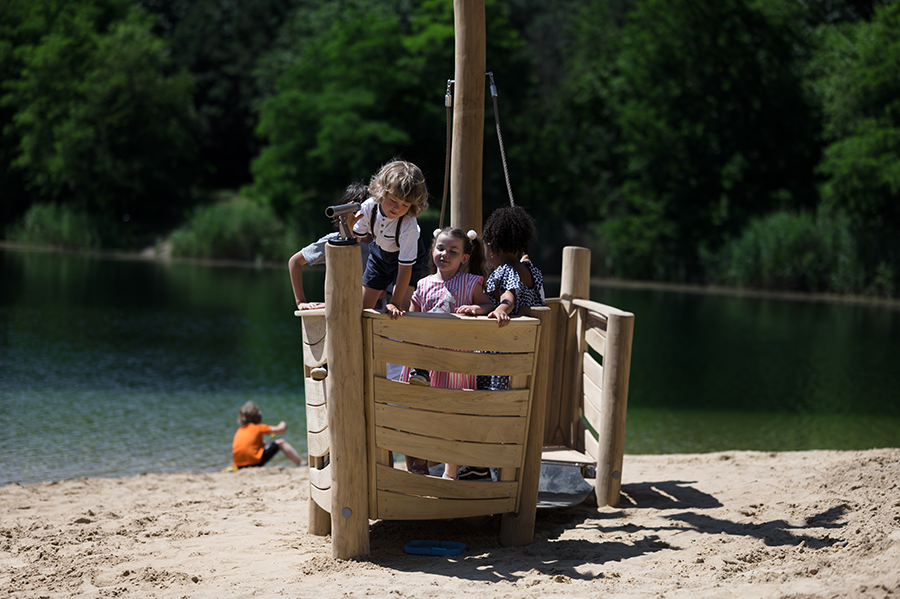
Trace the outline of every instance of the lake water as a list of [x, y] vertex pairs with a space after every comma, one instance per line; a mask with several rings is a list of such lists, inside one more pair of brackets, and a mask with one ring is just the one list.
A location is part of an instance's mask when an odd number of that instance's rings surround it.
[[[0, 249], [0, 465], [0, 485], [91, 476], [123, 476], [142, 472], [213, 471], [228, 466], [238, 407], [250, 398], [261, 406], [265, 423], [287, 422], [291, 428], [284, 437], [305, 454], [305, 423], [300, 322], [293, 314], [288, 270], [153, 262]], [[893, 308], [595, 287], [591, 298], [636, 313], [626, 440], [626, 453], [673, 453], [735, 450], [862, 449], [900, 445], [900, 312]], [[321, 300], [324, 275], [321, 269], [307, 269], [307, 296]], [[558, 285], [547, 284], [548, 295], [557, 295]], [[273, 463], [291, 465], [281, 454]]]

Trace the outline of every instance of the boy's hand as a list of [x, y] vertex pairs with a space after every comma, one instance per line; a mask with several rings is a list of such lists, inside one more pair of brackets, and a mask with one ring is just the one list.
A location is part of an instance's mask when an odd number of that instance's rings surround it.
[[350, 213], [346, 215], [348, 227], [352, 231], [358, 221], [362, 219], [363, 215], [362, 210], [358, 213]]
[[405, 313], [397, 307], [392, 303], [386, 305], [386, 311], [390, 316], [392, 320], [398, 319], [400, 317]]
[[325, 307], [325, 304], [320, 302], [302, 302], [297, 305], [297, 308], [299, 311], [308, 310], [320, 309]]

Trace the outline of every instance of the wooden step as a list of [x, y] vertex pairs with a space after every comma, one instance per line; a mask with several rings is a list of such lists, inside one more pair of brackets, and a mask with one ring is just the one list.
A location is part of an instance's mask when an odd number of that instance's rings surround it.
[[555, 463], [581, 465], [595, 464], [596, 460], [584, 453], [564, 446], [544, 446], [542, 452], [542, 463]]

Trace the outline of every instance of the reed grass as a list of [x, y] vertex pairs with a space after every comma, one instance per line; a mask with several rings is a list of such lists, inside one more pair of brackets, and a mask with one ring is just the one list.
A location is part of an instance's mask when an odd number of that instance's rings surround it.
[[752, 220], [741, 236], [730, 241], [708, 261], [708, 271], [714, 282], [741, 287], [814, 292], [829, 292], [847, 294], [862, 292], [864, 283], [864, 270], [860, 262], [856, 243], [848, 220], [840, 215], [826, 214], [776, 212], [765, 217]]
[[33, 204], [19, 221], [9, 227], [6, 232], [6, 239], [15, 242], [34, 245], [49, 245], [66, 249], [93, 249], [101, 247], [101, 226], [94, 217], [71, 206], [51, 203]]
[[239, 195], [220, 196], [219, 202], [197, 208], [184, 224], [171, 233], [169, 238], [173, 256], [183, 257], [253, 261], [285, 261], [299, 247], [296, 235], [283, 224], [269, 207], [256, 204]]

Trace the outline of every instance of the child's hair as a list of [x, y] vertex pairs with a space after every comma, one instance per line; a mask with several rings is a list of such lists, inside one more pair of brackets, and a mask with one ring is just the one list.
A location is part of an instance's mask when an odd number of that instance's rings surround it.
[[262, 420], [262, 413], [258, 406], [252, 401], [248, 401], [240, 408], [237, 421], [240, 426], [243, 426], [249, 423], [259, 424]]
[[378, 204], [382, 203], [386, 194], [390, 194], [399, 200], [409, 202], [411, 205], [407, 214], [416, 217], [428, 208], [428, 194], [423, 173], [416, 165], [407, 161], [393, 160], [383, 166], [371, 179], [369, 185], [369, 191]]
[[490, 216], [484, 226], [482, 237], [485, 243], [490, 245], [493, 251], [505, 253], [527, 253], [529, 244], [533, 241], [535, 233], [535, 221], [524, 209], [518, 206], [497, 208]]
[[[355, 181], [348, 185], [337, 204], [344, 204], [356, 202], [362, 204], [369, 196], [368, 186], [363, 181]], [[339, 227], [340, 217], [336, 216], [332, 219], [332, 227], [334, 231], [338, 231]]]
[[[439, 235], [442, 234], [456, 238], [463, 242], [463, 253], [469, 255], [470, 257], [467, 263], [461, 265], [460, 270], [484, 277], [485, 275], [485, 262], [483, 245], [476, 235], [474, 239], [469, 238], [467, 232], [461, 229], [449, 226], [435, 231], [434, 240], [432, 246], [433, 251]], [[436, 274], [437, 268], [432, 259], [430, 263], [431, 274]]]
[[341, 204], [351, 203], [356, 202], [362, 204], [369, 196], [369, 190], [367, 185], [361, 181], [355, 181], [347, 186], [339, 202]]

